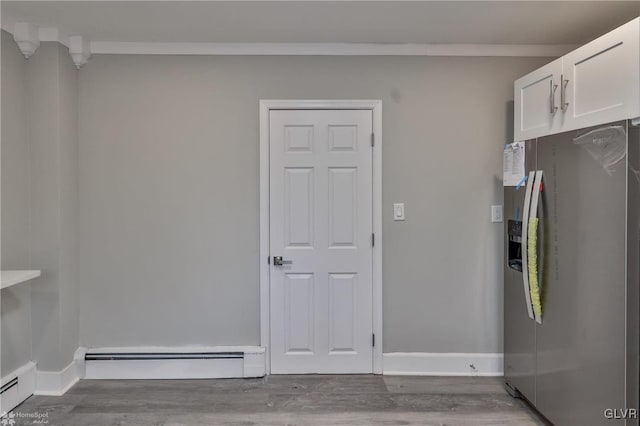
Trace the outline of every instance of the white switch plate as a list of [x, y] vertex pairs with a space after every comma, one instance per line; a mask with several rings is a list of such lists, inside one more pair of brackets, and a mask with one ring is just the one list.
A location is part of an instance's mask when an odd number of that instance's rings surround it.
[[502, 205], [492, 205], [491, 208], [491, 219], [493, 223], [499, 223], [503, 222], [503, 212]]
[[405, 219], [405, 207], [404, 203], [394, 203], [393, 208], [394, 206], [394, 221], [404, 221]]

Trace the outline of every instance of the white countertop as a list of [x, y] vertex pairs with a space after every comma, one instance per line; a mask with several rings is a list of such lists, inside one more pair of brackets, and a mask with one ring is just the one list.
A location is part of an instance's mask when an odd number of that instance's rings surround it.
[[2, 270], [0, 273], [0, 282], [1, 280], [0, 290], [32, 279], [41, 276], [41, 271], [37, 270]]

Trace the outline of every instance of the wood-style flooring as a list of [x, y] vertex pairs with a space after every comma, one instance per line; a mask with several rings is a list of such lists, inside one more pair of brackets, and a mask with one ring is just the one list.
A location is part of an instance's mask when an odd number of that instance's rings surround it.
[[349, 425], [544, 425], [543, 421], [522, 401], [513, 398], [504, 391], [501, 378], [471, 377], [411, 377], [360, 375], [340, 376], [311, 375], [297, 376], [279, 376], [274, 375], [259, 379], [169, 380], [82, 380], [61, 397], [33, 396], [14, 410], [16, 425], [42, 424], [71, 426], [132, 425]]

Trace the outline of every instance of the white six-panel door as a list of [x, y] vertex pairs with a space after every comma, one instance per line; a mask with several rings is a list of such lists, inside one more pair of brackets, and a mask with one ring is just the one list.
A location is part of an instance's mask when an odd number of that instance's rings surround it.
[[[273, 110], [269, 112], [270, 176], [270, 342], [271, 372], [275, 374], [296, 373], [372, 373], [372, 259], [372, 110]], [[283, 257], [284, 265], [274, 265], [275, 256]]]

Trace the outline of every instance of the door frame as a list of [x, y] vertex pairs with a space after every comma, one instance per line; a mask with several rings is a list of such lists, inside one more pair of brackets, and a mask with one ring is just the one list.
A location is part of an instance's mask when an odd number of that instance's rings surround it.
[[260, 192], [260, 325], [260, 346], [265, 347], [265, 370], [267, 375], [271, 372], [270, 343], [270, 265], [267, 261], [269, 256], [269, 233], [270, 219], [269, 215], [270, 171], [269, 137], [270, 129], [269, 114], [271, 110], [372, 110], [374, 144], [373, 149], [373, 203], [372, 207], [373, 219], [373, 232], [375, 236], [375, 243], [373, 249], [373, 305], [372, 326], [375, 337], [375, 344], [373, 348], [373, 374], [382, 374], [382, 335], [383, 331], [382, 322], [382, 246], [383, 242], [382, 235], [382, 100], [260, 100], [259, 116], [260, 162], [259, 166]]

